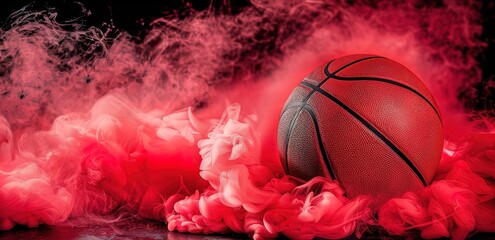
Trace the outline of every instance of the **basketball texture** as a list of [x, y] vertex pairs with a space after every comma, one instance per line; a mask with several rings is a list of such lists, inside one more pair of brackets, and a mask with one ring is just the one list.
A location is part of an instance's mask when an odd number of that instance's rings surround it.
[[383, 57], [370, 55], [351, 55], [333, 60], [319, 67], [302, 81], [290, 95], [284, 107], [278, 127], [278, 146], [283, 166], [287, 174], [307, 180], [317, 176], [322, 176], [337, 180], [346, 191], [348, 198], [361, 194], [369, 194], [382, 199], [400, 195], [407, 191], [416, 190], [429, 184], [437, 168], [441, 155], [443, 143], [442, 120], [435, 100], [421, 80], [401, 64]]

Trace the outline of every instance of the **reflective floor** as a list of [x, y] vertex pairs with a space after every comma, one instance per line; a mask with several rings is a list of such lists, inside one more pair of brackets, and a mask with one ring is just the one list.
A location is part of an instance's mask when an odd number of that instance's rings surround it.
[[98, 226], [75, 227], [65, 226], [41, 226], [37, 228], [31, 228], [19, 227], [7, 232], [0, 232], [0, 239], [36, 240], [47, 239], [68, 240], [72, 239], [81, 240], [132, 240], [136, 239], [143, 240], [168, 239], [175, 240], [183, 240], [187, 239], [202, 240], [250, 239], [245, 235], [198, 235], [174, 232], [169, 232], [165, 224], [156, 222], [128, 221], [123, 222]]
[[[79, 227], [63, 226], [42, 226], [35, 228], [18, 227], [12, 230], [5, 232], [0, 232], [0, 240], [14, 239], [21, 240], [39, 240], [43, 239], [70, 240], [136, 240], [156, 240], [160, 239], [181, 240], [191, 239], [194, 240], [217, 240], [240, 239], [249, 239], [247, 235], [234, 234], [224, 235], [201, 235], [173, 232], [169, 232], [165, 224], [157, 222], [132, 220], [117, 223], [94, 226]], [[405, 239], [399, 237], [389, 236], [381, 229], [374, 229], [372, 228], [361, 237], [361, 239]], [[491, 233], [478, 233], [468, 237], [468, 239], [495, 239], [495, 235]], [[413, 233], [409, 239], [416, 239], [420, 237]], [[350, 236], [345, 240], [357, 239], [356, 236]]]

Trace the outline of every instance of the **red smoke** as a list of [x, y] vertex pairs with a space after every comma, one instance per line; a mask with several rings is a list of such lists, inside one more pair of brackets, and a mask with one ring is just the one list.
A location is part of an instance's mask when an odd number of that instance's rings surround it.
[[[56, 23], [56, 12], [32, 12], [21, 10], [10, 18], [11, 25], [0, 32], [0, 206], [0, 229], [8, 230], [16, 225], [61, 224], [114, 221], [127, 214], [167, 222], [170, 230], [204, 233], [233, 231], [247, 233], [256, 238], [268, 238], [282, 234], [295, 238], [342, 238], [357, 231], [358, 237], [368, 226], [381, 225], [391, 234], [408, 235], [414, 228], [423, 237], [465, 237], [472, 231], [495, 231], [494, 185], [490, 182], [495, 176], [495, 137], [493, 121], [480, 112], [469, 112], [462, 107], [473, 98], [469, 86], [481, 80], [481, 72], [475, 57], [486, 45], [476, 37], [481, 33], [479, 3], [454, 1], [431, 4], [420, 1], [384, 1], [376, 4], [315, 1], [253, 1], [237, 15], [212, 14], [208, 12], [194, 12], [183, 19], [167, 16], [153, 21], [153, 28], [140, 43], [123, 32], [112, 38], [109, 32], [72, 23]], [[347, 200], [338, 184], [318, 178], [303, 184], [282, 175], [275, 144], [276, 129], [282, 106], [293, 87], [317, 66], [333, 58], [356, 53], [378, 54], [398, 61], [416, 73], [430, 89], [441, 109], [446, 135], [445, 153], [434, 182], [424, 190], [390, 200], [378, 212], [378, 219], [374, 218], [366, 204], [371, 200], [367, 195]], [[468, 97], [459, 100], [460, 93]]]

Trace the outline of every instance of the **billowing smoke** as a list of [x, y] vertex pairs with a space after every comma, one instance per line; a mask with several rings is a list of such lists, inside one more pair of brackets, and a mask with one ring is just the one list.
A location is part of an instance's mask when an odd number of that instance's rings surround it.
[[[252, 0], [250, 5], [233, 14], [189, 9], [186, 15], [166, 15], [153, 21], [149, 30], [141, 40], [109, 25], [100, 29], [77, 21], [57, 21], [57, 12], [53, 10], [35, 11], [25, 8], [13, 13], [0, 32], [0, 206], [10, 206], [0, 209], [0, 229], [9, 230], [17, 224], [26, 225], [113, 221], [126, 214], [168, 222], [170, 230], [208, 233], [233, 231], [247, 233], [255, 237], [274, 237], [281, 233], [291, 237], [344, 237], [358, 229], [360, 235], [367, 224], [382, 224], [389, 233], [402, 235], [409, 229], [420, 229], [423, 237], [464, 236], [474, 230], [493, 231], [495, 227], [486, 213], [494, 212], [493, 196], [495, 187], [484, 179], [495, 177], [493, 123], [482, 110], [476, 112], [466, 108], [480, 93], [472, 86], [481, 81], [481, 70], [476, 58], [487, 46], [479, 37], [482, 31], [479, 2], [447, 1], [309, 1], [274, 1]], [[420, 193], [410, 193], [387, 204], [380, 210], [379, 219], [373, 219], [367, 205], [370, 199], [367, 195], [348, 200], [339, 185], [324, 179], [315, 179], [303, 185], [282, 175], [275, 144], [276, 130], [283, 103], [294, 87], [317, 66], [333, 58], [356, 53], [369, 53], [385, 56], [401, 63], [417, 74], [431, 90], [441, 108], [446, 134], [446, 150], [437, 178], [438, 182]], [[478, 181], [477, 189], [464, 185], [473, 180]], [[448, 204], [462, 195], [457, 208]], [[440, 189], [449, 189], [449, 193], [440, 196]], [[405, 221], [398, 225], [388, 219]]]

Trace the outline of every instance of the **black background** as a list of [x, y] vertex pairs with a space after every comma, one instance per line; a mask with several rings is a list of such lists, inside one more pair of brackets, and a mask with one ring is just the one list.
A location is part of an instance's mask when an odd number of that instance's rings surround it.
[[[167, 15], [182, 18], [196, 11], [208, 10], [213, 14], [237, 14], [245, 7], [251, 5], [249, 0], [164, 0], [159, 1], [153, 0], [126, 1], [114, 0], [81, 0], [77, 1], [71, 0], [17, 0], [2, 3], [0, 10], [0, 28], [7, 28], [9, 23], [8, 18], [10, 14], [26, 6], [31, 10], [40, 10], [53, 9], [57, 14], [57, 21], [63, 22], [72, 20], [76, 18], [87, 26], [95, 26], [101, 28], [111, 26], [124, 31], [135, 37], [136, 41], [142, 39], [150, 28], [149, 23], [159, 17]], [[472, 86], [477, 89], [477, 97], [466, 99], [466, 107], [476, 110], [484, 110], [493, 111], [495, 107], [495, 87], [486, 87], [494, 84], [495, 78], [495, 1], [481, 1], [481, 12], [483, 31], [479, 38], [488, 44], [486, 50], [476, 56], [478, 63], [482, 70], [482, 79]], [[91, 14], [81, 14], [81, 6], [86, 9], [86, 13], [90, 12]], [[426, 2], [430, 4], [443, 1], [437, 0]], [[461, 92], [459, 98], [463, 97], [465, 93]], [[352, 4], [352, 0], [346, 1]]]
[[86, 25], [99, 27], [106, 23], [112, 22], [116, 28], [124, 30], [134, 36], [143, 37], [147, 29], [148, 24], [153, 20], [161, 16], [172, 14], [180, 17], [184, 17], [190, 14], [190, 10], [199, 11], [210, 9], [215, 13], [236, 14], [245, 7], [250, 5], [249, 0], [235, 0], [230, 3], [224, 0], [190, 0], [186, 1], [182, 0], [142, 0], [138, 1], [132, 0], [125, 1], [113, 0], [103, 0], [99, 1], [93, 0], [21, 0], [2, 3], [0, 10], [0, 22], [4, 22], [11, 13], [24, 7], [28, 6], [30, 10], [44, 10], [52, 7], [58, 14], [57, 19], [61, 22], [81, 15], [80, 11], [82, 6], [92, 13], [88, 16], [83, 17]]

